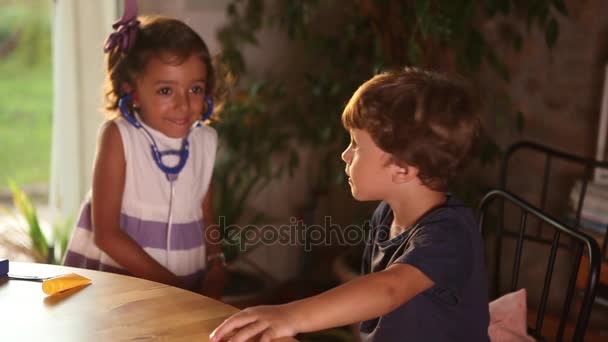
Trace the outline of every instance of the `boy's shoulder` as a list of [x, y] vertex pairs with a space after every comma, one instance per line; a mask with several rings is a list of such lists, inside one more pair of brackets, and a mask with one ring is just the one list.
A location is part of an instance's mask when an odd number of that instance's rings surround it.
[[[450, 193], [446, 193], [447, 200], [440, 206], [435, 209], [438, 211], [446, 212], [450, 212], [453, 214], [462, 214], [472, 212], [472, 209], [468, 206], [456, 196]], [[373, 214], [372, 217], [383, 217], [393, 212], [389, 204], [385, 201], [380, 201]]]
[[459, 231], [469, 233], [477, 227], [477, 222], [473, 210], [458, 198], [448, 193], [448, 197], [446, 201], [443, 205], [428, 212], [418, 223], [422, 226], [433, 227], [437, 227], [444, 232], [448, 229], [454, 232]]
[[[445, 203], [437, 208], [431, 209], [417, 222], [419, 226], [424, 225], [429, 226], [437, 225], [466, 226], [477, 226], [476, 220], [472, 209], [455, 196], [449, 193], [446, 193], [447, 198]], [[387, 202], [381, 201], [376, 208], [372, 216], [371, 221], [372, 227], [376, 227], [382, 225], [390, 225], [393, 213], [392, 209]]]
[[447, 197], [446, 202], [441, 206], [436, 209], [436, 217], [444, 219], [455, 220], [465, 218], [474, 218], [473, 210], [467, 205], [457, 197], [449, 193], [446, 194]]

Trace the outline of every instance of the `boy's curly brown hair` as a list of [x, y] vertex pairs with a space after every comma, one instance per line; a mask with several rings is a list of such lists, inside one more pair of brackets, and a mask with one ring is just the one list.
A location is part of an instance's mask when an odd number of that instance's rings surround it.
[[434, 190], [445, 191], [451, 181], [470, 158], [480, 134], [480, 101], [467, 83], [461, 80], [449, 78], [440, 74], [415, 68], [406, 69], [378, 74], [360, 86], [346, 106], [342, 115], [342, 123], [346, 129], [361, 129], [367, 131], [378, 146], [393, 157], [391, 162], [401, 165], [410, 165], [419, 169], [418, 176], [425, 185]]

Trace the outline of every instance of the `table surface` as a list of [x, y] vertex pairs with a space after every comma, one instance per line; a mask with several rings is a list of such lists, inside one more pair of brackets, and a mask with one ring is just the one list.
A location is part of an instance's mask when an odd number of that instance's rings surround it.
[[[92, 284], [50, 296], [43, 293], [40, 282], [16, 280], [0, 277], [0, 341], [147, 341], [152, 340], [175, 341], [208, 341], [208, 334], [226, 318], [239, 310], [234, 307], [195, 293], [170, 286], [137, 278], [110, 273], [53, 265], [11, 262], [9, 273], [19, 275], [52, 276], [73, 272], [92, 279]], [[283, 339], [280, 341], [296, 341], [293, 339]]]

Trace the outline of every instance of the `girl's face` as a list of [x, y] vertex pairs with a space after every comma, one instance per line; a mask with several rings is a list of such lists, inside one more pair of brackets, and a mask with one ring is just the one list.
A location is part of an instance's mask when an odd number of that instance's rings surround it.
[[207, 69], [202, 60], [197, 55], [192, 55], [180, 64], [168, 63], [172, 61], [170, 56], [162, 56], [166, 58], [151, 58], [141, 76], [136, 80], [134, 105], [138, 106], [140, 115], [145, 124], [169, 137], [178, 138], [186, 136], [192, 126], [201, 116], [206, 109], [205, 100]]
[[365, 130], [357, 129], [350, 130], [351, 142], [347, 148], [342, 154], [342, 158], [346, 165], [345, 173], [346, 172], [353, 197], [358, 200], [383, 200], [386, 194], [386, 190], [390, 188], [391, 184], [391, 173], [390, 169], [387, 165], [390, 155], [379, 148], [368, 133]]

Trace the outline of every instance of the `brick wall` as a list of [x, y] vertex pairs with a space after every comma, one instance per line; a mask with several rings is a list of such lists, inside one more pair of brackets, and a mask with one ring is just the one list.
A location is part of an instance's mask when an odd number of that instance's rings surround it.
[[[490, 70], [485, 70], [480, 77], [480, 84], [491, 91], [504, 90], [511, 99], [490, 98], [489, 111], [498, 112], [505, 111], [510, 102], [513, 106], [498, 120], [492, 119], [491, 113], [485, 123], [490, 133], [504, 149], [513, 142], [524, 139], [531, 140], [586, 157], [595, 157], [597, 133], [605, 65], [608, 61], [608, 21], [602, 13], [608, 13], [608, 2], [603, 0], [573, 0], [565, 2], [570, 14], [566, 17], [555, 14], [559, 22], [560, 34], [555, 46], [551, 49], [546, 46], [543, 32], [533, 29], [525, 38], [521, 51], [517, 52], [507, 46], [500, 33], [506, 21], [525, 33], [525, 21], [513, 17], [499, 19], [488, 23], [484, 29], [494, 42], [511, 71], [511, 82], [504, 83]], [[512, 189], [533, 199], [538, 185], [533, 175], [541, 175], [544, 161], [531, 157], [524, 157], [516, 161], [509, 171]], [[556, 165], [555, 188], [553, 207], [560, 207], [558, 197], [569, 190], [570, 181], [563, 179], [577, 177], [582, 172], [567, 165]], [[520, 109], [526, 118], [523, 132], [518, 132], [514, 127], [515, 120], [513, 114]], [[497, 184], [497, 168], [485, 172], [490, 184]]]

